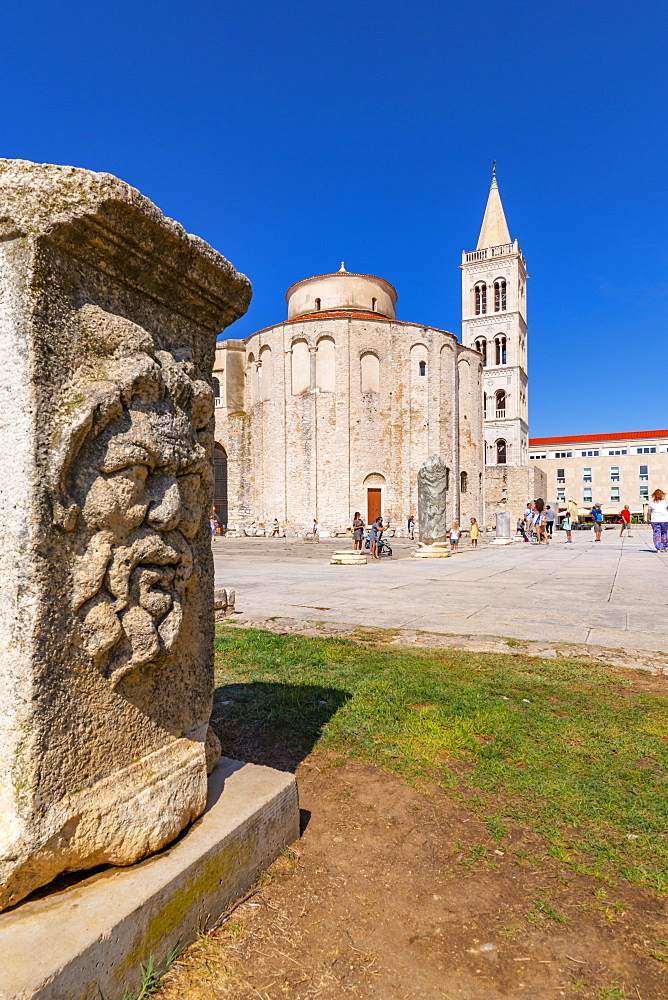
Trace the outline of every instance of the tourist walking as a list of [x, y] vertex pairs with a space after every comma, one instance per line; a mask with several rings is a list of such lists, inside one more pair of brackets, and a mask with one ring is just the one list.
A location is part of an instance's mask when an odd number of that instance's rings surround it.
[[566, 544], [572, 544], [572, 520], [570, 512], [567, 512], [564, 516], [561, 525], [566, 534]]
[[415, 524], [414, 515], [410, 514], [407, 521], [407, 531], [409, 539], [414, 540], [414, 528]]
[[545, 522], [547, 534], [552, 539], [554, 521], [555, 519], [555, 513], [551, 506], [547, 505], [545, 512]]
[[210, 523], [211, 535], [213, 539], [218, 533], [219, 525], [218, 517], [216, 513], [215, 508], [213, 508], [210, 515]]
[[544, 501], [538, 497], [534, 502], [534, 522], [538, 544], [544, 544], [549, 545], [549, 541], [546, 528], [546, 514]]
[[272, 531], [272, 537], [280, 536], [280, 527], [278, 519], [274, 518], [272, 526], [273, 530]]
[[603, 514], [599, 504], [595, 504], [592, 509], [591, 513], [595, 535], [595, 542], [601, 542], [601, 534], [603, 526]]
[[314, 518], [313, 525], [313, 540], [319, 543], [319, 529], [318, 520]]
[[352, 525], [353, 529], [353, 536], [354, 550], [361, 550], [363, 541], [364, 525], [360, 512], [355, 512]]
[[477, 548], [479, 536], [479, 526], [475, 517], [470, 518], [471, 525], [470, 532], [470, 536], [471, 544], [472, 548]]
[[657, 551], [668, 551], [668, 503], [666, 500], [666, 495], [662, 490], [658, 489], [652, 493], [652, 498], [648, 505], [647, 516], [647, 522], [651, 524], [653, 535], [653, 541]]
[[374, 522], [371, 527], [369, 536], [372, 558], [373, 559], [380, 559], [378, 548], [378, 544], [382, 534], [383, 528], [382, 521], [382, 517], [379, 516]]
[[452, 528], [450, 532], [450, 539], [451, 551], [454, 551], [458, 549], [459, 540], [461, 533], [458, 524], [453, 524]]
[[626, 531], [627, 537], [632, 537], [630, 529], [631, 527], [631, 513], [628, 505], [625, 505], [620, 514], [621, 523], [620, 536], [621, 538]]

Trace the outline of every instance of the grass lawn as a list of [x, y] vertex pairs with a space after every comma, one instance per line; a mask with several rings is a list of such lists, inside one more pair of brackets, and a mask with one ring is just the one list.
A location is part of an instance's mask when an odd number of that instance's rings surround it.
[[213, 719], [226, 755], [292, 769], [314, 747], [382, 766], [424, 786], [435, 782], [482, 818], [501, 847], [510, 825], [531, 828], [543, 837], [548, 852], [579, 871], [613, 883], [621, 877], [664, 893], [668, 888], [668, 681], [571, 659], [554, 660], [441, 650], [427, 651], [356, 643], [344, 640], [306, 638], [224, 626], [218, 629], [216, 641], [216, 698]]

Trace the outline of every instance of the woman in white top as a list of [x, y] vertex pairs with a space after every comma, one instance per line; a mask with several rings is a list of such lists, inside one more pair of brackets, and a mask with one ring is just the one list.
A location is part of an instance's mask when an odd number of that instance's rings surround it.
[[653, 492], [651, 501], [648, 506], [647, 515], [647, 522], [651, 524], [653, 532], [653, 540], [657, 551], [668, 551], [668, 503], [666, 500], [666, 495], [662, 490], [658, 489]]

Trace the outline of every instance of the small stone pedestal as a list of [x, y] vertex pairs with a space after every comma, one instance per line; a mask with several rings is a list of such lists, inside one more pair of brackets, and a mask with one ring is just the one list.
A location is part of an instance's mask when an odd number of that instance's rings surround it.
[[497, 545], [512, 545], [514, 540], [510, 531], [510, 514], [505, 512], [496, 513], [496, 537], [490, 544]]
[[333, 553], [330, 560], [330, 565], [367, 565], [367, 557], [360, 551], [352, 550], [345, 550]]
[[443, 542], [431, 543], [433, 544], [424, 543], [420, 543], [418, 547], [412, 554], [412, 558], [427, 559], [445, 558], [450, 557], [451, 551], [447, 543]]
[[4, 956], [0, 972], [0, 1000], [115, 1000], [127, 992], [137, 996], [141, 982], [140, 963], [146, 966], [152, 955], [155, 969], [161, 971], [170, 952], [176, 945], [180, 950], [195, 939], [199, 931], [211, 927], [228, 906], [247, 891], [256, 875], [270, 864], [283, 848], [299, 837], [299, 809], [295, 775], [269, 768], [221, 758], [209, 778], [206, 811], [175, 844], [153, 857], [131, 867], [107, 869], [41, 898], [26, 900], [0, 916], [0, 945]]

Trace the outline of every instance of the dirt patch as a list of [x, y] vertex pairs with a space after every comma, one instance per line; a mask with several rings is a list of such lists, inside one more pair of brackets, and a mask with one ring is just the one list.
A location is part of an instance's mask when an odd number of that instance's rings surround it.
[[438, 789], [417, 790], [379, 768], [313, 753], [298, 769], [301, 807], [310, 816], [301, 840], [282, 856], [256, 885], [257, 893], [244, 902], [214, 934], [198, 941], [179, 959], [165, 981], [164, 1000], [283, 1000], [337, 1000], [348, 997], [406, 1000], [504, 1000], [520, 996], [543, 1000], [565, 997], [664, 1000], [668, 999], [666, 905], [652, 893], [623, 883], [613, 887], [576, 873], [545, 855], [541, 839], [529, 830], [513, 829], [500, 848], [485, 825]]

